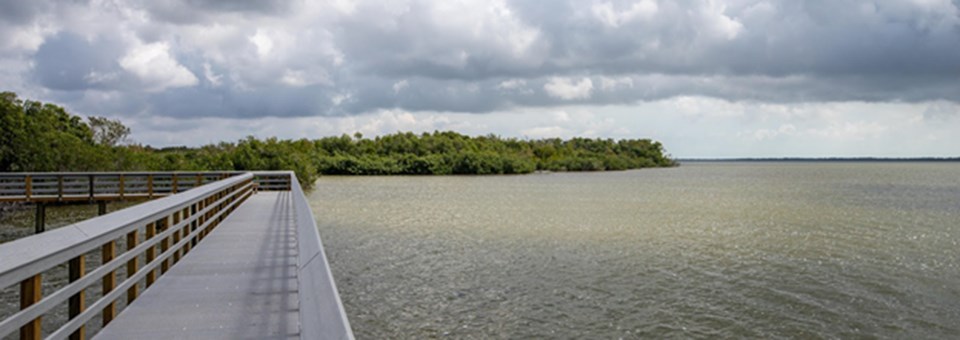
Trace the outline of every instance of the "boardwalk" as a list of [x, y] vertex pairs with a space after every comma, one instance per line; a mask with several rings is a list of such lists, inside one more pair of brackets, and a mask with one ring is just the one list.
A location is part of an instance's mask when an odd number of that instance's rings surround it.
[[[61, 338], [86, 339], [87, 325], [96, 321], [104, 326], [94, 339], [352, 339], [353, 335], [338, 294], [309, 205], [293, 173], [288, 171], [232, 173], [225, 178], [201, 184], [211, 174], [192, 175], [194, 186], [185, 191], [173, 190], [160, 199], [0, 245], [0, 288], [19, 286], [20, 310], [0, 320], [0, 338], [19, 333], [21, 339]], [[90, 197], [127, 192], [132, 174], [101, 174], [87, 175]], [[34, 201], [33, 182], [34, 178], [61, 178], [60, 174], [6, 174], [8, 196]], [[69, 273], [69, 283], [49, 291], [47, 270], [65, 265]], [[51, 323], [43, 316], [66, 303], [68, 318]], [[96, 178], [123, 178], [118, 185], [97, 185]], [[172, 178], [171, 184], [182, 175], [159, 172], [149, 178]], [[101, 285], [101, 292], [87, 293], [92, 285]], [[127, 306], [120, 309], [116, 302], [124, 298]], [[68, 192], [65, 186], [49, 190]], [[57, 180], [57, 186], [68, 182]]]
[[261, 192], [248, 199], [240, 210], [230, 216], [204, 240], [203, 246], [190, 253], [162, 277], [133, 304], [97, 335], [94, 339], [264, 339], [299, 338], [296, 225], [289, 192]]

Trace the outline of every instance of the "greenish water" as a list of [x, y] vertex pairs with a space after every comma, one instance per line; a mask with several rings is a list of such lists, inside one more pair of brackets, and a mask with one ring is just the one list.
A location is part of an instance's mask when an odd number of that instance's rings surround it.
[[566, 173], [484, 177], [322, 177], [310, 198], [345, 308], [358, 338], [712, 338], [717, 337], [748, 338], [957, 338], [960, 331], [960, 164], [926, 163], [700, 163], [675, 168], [603, 173]]

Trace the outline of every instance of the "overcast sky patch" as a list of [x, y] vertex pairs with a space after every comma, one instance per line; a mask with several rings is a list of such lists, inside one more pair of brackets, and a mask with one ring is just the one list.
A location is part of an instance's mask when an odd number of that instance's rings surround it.
[[[745, 0], [620, 1], [616, 0], [531, 2], [527, 1], [337, 1], [321, 2], [177, 0], [173, 1], [81, 2], [1, 0], [0, 13], [0, 85], [25, 97], [60, 103], [79, 114], [117, 117], [134, 127], [134, 140], [161, 145], [207, 143], [209, 138], [231, 140], [241, 134], [313, 137], [364, 130], [382, 134], [394, 129], [441, 128], [518, 137], [587, 135], [618, 138], [677, 136], [708, 119], [718, 131], [697, 138], [669, 140], [668, 146], [681, 156], [709, 156], [707, 144], [736, 148], [739, 155], [867, 153], [871, 154], [957, 154], [957, 148], [921, 141], [949, 139], [936, 133], [945, 126], [956, 128], [960, 95], [960, 0], [827, 1]], [[163, 136], [164, 121], [209, 119], [231, 128], [200, 138]], [[574, 126], [544, 120], [572, 106], [592, 114], [593, 119]], [[817, 137], [842, 144], [801, 143]], [[508, 124], [480, 123], [495, 115]], [[826, 109], [844, 111], [824, 116]], [[658, 126], [656, 132], [641, 126]], [[769, 112], [761, 117], [749, 112]]]

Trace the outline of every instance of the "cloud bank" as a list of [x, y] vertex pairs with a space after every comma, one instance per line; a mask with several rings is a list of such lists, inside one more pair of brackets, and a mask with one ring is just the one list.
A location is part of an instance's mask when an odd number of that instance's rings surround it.
[[[547, 1], [494, 0], [432, 1], [419, 0], [251, 1], [180, 0], [158, 1], [0, 1], [0, 78], [5, 88], [28, 97], [60, 102], [79, 112], [140, 119], [144, 117], [240, 119], [330, 117], [347, 117], [387, 111], [481, 113], [520, 111], [552, 112], [569, 106], [596, 107], [642, 105], [680, 98], [708, 98], [734, 103], [745, 102], [786, 106], [813, 103], [912, 103], [931, 106], [929, 117], [951, 117], [960, 96], [960, 0], [806, 1], [770, 0], [639, 0]], [[787, 136], [778, 128], [762, 135]], [[561, 130], [544, 128], [535, 131], [556, 133]]]

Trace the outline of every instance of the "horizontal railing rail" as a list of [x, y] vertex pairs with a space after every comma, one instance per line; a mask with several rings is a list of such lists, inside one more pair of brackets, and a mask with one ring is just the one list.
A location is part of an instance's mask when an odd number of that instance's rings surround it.
[[[181, 192], [230, 177], [246, 173], [241, 171], [216, 171], [212, 172], [73, 172], [53, 173], [33, 172], [11, 173], [0, 173], [0, 202], [56, 202], [101, 201], [163, 197]], [[254, 180], [259, 190], [275, 191], [290, 191], [291, 176], [281, 172], [262, 171], [254, 172]]]
[[0, 173], [0, 202], [56, 202], [130, 199], [137, 198], [152, 198], [170, 195], [244, 173], [237, 171], [225, 171], [221, 172], [93, 172], [85, 173], [77, 172], [55, 173]]
[[[250, 173], [236, 173], [224, 179], [204, 185], [191, 185], [192, 190], [145, 203], [65, 227], [0, 245], [0, 289], [20, 283], [20, 310], [0, 322], [0, 337], [4, 337], [20, 329], [21, 339], [39, 339], [41, 335], [41, 319], [43, 315], [64, 302], [68, 303], [69, 320], [50, 334], [49, 338], [84, 338], [85, 324], [101, 313], [104, 326], [116, 316], [116, 301], [125, 293], [128, 304], [137, 298], [139, 282], [144, 281], [145, 289], [190, 251], [228, 215], [254, 192], [254, 175]], [[44, 272], [65, 262], [69, 272], [69, 284], [46, 296], [41, 295]], [[128, 178], [147, 176], [147, 187], [151, 185], [155, 175], [163, 183], [170, 183], [171, 190], [179, 190], [178, 181], [187, 178], [171, 174], [144, 173], [136, 174], [125, 173], [117, 180], [123, 182]], [[92, 188], [110, 188], [112, 181], [96, 182], [96, 177], [117, 175], [97, 174], [27, 174], [47, 179], [54, 178], [58, 181], [69, 181], [70, 176], [94, 176]], [[85, 306], [85, 289], [98, 282], [102, 283], [102, 296], [89, 306]], [[99, 249], [102, 256], [101, 265], [88, 273], [85, 269], [85, 254]], [[126, 279], [117, 283], [117, 271], [126, 266]], [[117, 255], [117, 245], [125, 239], [127, 251]], [[70, 191], [70, 187], [58, 184], [58, 190]], [[2, 174], [0, 179], [13, 178], [8, 174]]]
[[286, 172], [287, 184], [291, 191], [296, 222], [298, 253], [298, 275], [301, 339], [353, 339], [354, 337], [326, 257], [314, 216], [310, 208], [303, 191], [293, 172]]

